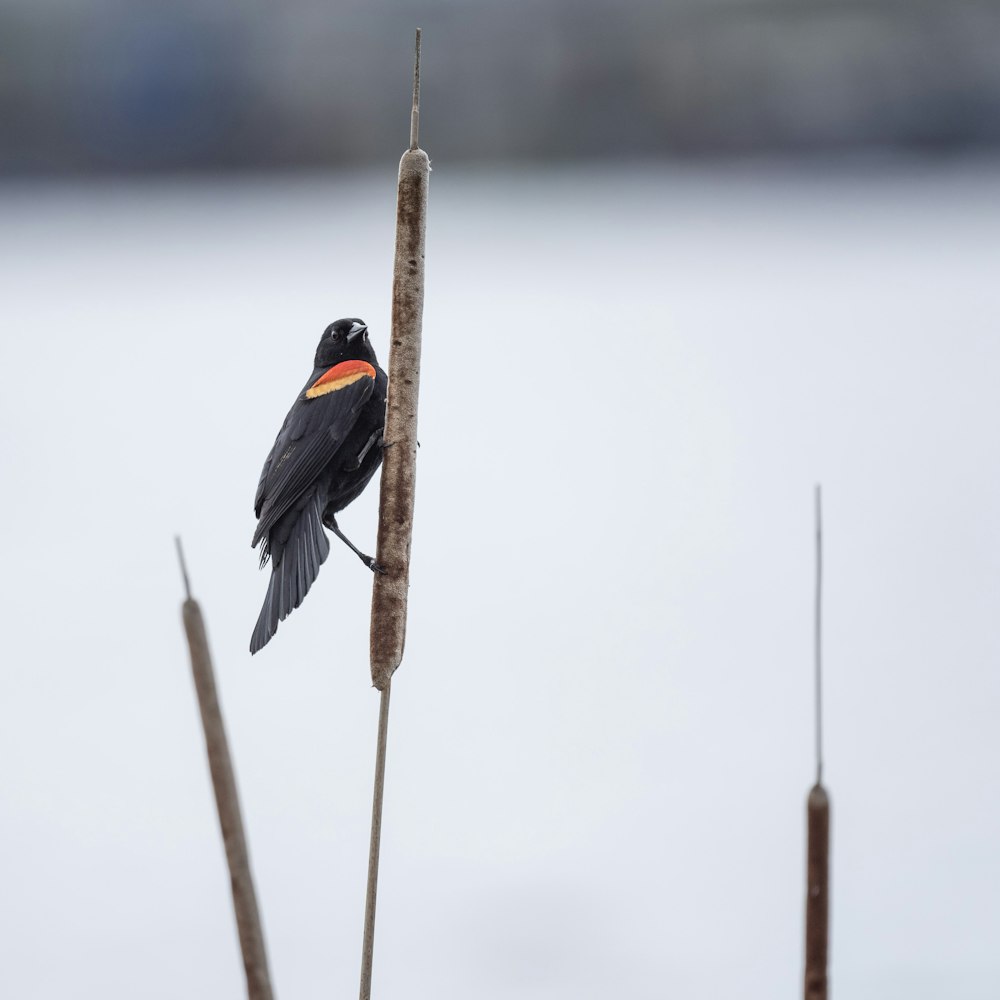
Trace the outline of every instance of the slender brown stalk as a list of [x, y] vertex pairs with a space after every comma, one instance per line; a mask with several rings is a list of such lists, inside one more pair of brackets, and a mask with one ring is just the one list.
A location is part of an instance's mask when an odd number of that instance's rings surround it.
[[386, 573], [374, 576], [370, 644], [371, 675], [374, 685], [381, 693], [360, 985], [360, 1000], [370, 1000], [388, 719], [391, 677], [402, 659], [405, 638], [409, 568], [415, 488], [418, 402], [424, 284], [424, 256], [429, 166], [427, 154], [419, 148], [419, 84], [421, 31], [416, 31], [413, 96], [410, 125], [410, 146], [400, 160], [397, 196], [397, 223], [392, 295], [391, 342], [388, 363], [389, 379], [384, 437], [385, 449], [381, 483], [377, 560]]
[[829, 881], [830, 801], [822, 782], [823, 759], [822, 748], [822, 579], [823, 575], [821, 491], [818, 485], [815, 493], [816, 543], [816, 566], [814, 624], [814, 671], [816, 780], [807, 798], [807, 895], [806, 899], [804, 1000], [826, 1000], [828, 979], [829, 923]]
[[200, 709], [211, 776], [230, 875], [232, 895], [247, 984], [247, 993], [250, 1000], [273, 1000], [263, 933], [251, 871], [236, 782], [218, 697], [204, 619], [199, 605], [191, 596], [188, 575], [179, 537], [176, 544], [187, 597], [182, 606], [182, 617], [190, 652], [192, 671]]
[[369, 1000], [371, 993], [371, 982], [373, 962], [374, 934], [380, 843], [389, 704], [391, 684], [387, 684], [380, 694], [380, 706], [372, 814], [368, 876], [364, 928], [360, 999]]

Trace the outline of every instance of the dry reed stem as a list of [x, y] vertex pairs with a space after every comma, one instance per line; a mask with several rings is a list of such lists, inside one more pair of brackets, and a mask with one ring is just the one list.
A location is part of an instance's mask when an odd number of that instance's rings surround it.
[[370, 1000], [374, 942], [374, 927], [376, 907], [385, 766], [389, 704], [391, 684], [387, 684], [380, 694], [380, 706], [372, 814], [368, 876], [364, 926], [360, 1000]]
[[197, 602], [191, 598], [188, 577], [179, 538], [177, 548], [185, 584], [186, 598], [182, 606], [182, 617], [190, 652], [192, 670], [201, 716], [210, 771], [230, 876], [232, 895], [247, 984], [247, 993], [250, 1000], [272, 1000], [273, 996], [261, 923], [251, 871], [235, 776], [220, 707], [203, 615]]
[[424, 286], [424, 257], [429, 161], [426, 153], [419, 149], [419, 77], [421, 32], [417, 28], [409, 148], [400, 160], [397, 196], [397, 223], [392, 296], [391, 339], [388, 366], [389, 380], [384, 437], [386, 443], [381, 481], [377, 560], [386, 572], [374, 576], [370, 644], [371, 675], [374, 685], [381, 693], [363, 941], [360, 1000], [370, 1000], [390, 688], [391, 678], [402, 659], [405, 636], [410, 553], [414, 499], [422, 317]]

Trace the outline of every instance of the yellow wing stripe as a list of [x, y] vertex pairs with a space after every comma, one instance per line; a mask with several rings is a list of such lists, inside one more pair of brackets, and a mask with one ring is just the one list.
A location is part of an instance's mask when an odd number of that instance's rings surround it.
[[369, 363], [357, 360], [351, 360], [335, 365], [322, 375], [305, 393], [305, 398], [313, 399], [341, 389], [364, 378], [375, 379], [375, 370]]

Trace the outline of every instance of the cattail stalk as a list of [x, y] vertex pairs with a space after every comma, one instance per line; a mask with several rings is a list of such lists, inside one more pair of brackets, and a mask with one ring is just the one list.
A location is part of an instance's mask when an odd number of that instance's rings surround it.
[[249, 1000], [269, 1000], [273, 998], [263, 933], [251, 871], [235, 776], [220, 707], [203, 615], [198, 604], [191, 596], [189, 580], [180, 541], [177, 537], [176, 542], [186, 594], [182, 607], [182, 618], [189, 647], [192, 670], [201, 716], [211, 777], [230, 876], [232, 894]]
[[823, 757], [822, 746], [822, 538], [821, 492], [818, 485], [815, 493], [816, 539], [816, 562], [814, 651], [815, 731], [816, 780], [807, 798], [807, 894], [806, 899], [804, 1000], [826, 1000], [828, 994], [829, 898], [830, 801], [822, 782]]
[[386, 571], [374, 578], [370, 640], [370, 662], [373, 685], [381, 692], [362, 956], [360, 1000], [370, 1000], [374, 941], [374, 933], [391, 675], [401, 663], [405, 639], [409, 567], [415, 487], [418, 401], [424, 285], [424, 258], [428, 181], [430, 169], [428, 155], [419, 148], [419, 85], [421, 32], [417, 28], [409, 147], [400, 160], [397, 195], [397, 222], [392, 294], [391, 339], [388, 366], [389, 379], [384, 436], [385, 448], [381, 481], [379, 522], [376, 560]]

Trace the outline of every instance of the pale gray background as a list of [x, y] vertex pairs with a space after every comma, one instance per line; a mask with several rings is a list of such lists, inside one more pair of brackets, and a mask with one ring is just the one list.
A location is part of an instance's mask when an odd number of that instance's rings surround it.
[[[1000, 594], [996, 428], [998, 423], [1000, 170], [986, 161], [928, 165], [878, 163], [806, 173], [790, 167], [566, 169], [499, 175], [439, 166], [432, 175], [418, 487], [407, 658], [394, 683], [375, 973], [379, 997], [776, 998], [800, 991], [805, 794], [811, 780], [812, 486], [824, 482], [827, 518], [828, 785], [833, 798], [833, 984], [835, 995], [863, 1000], [995, 997], [1000, 929], [996, 607]], [[0, 995], [13, 998], [238, 998], [244, 985], [179, 614], [182, 593], [171, 537], [181, 531], [208, 623], [241, 788], [277, 991], [288, 999], [352, 995], [357, 985], [377, 701], [367, 669], [369, 574], [336, 543], [312, 593], [258, 658], [245, 651], [266, 583], [249, 546], [258, 469], [304, 376], [323, 325], [341, 315], [362, 315], [385, 356], [395, 173], [385, 168], [359, 175], [6, 188], [0, 191], [4, 387], [0, 425], [4, 486], [4, 665], [0, 675]], [[341, 520], [362, 548], [374, 542], [377, 492], [373, 487]]]

